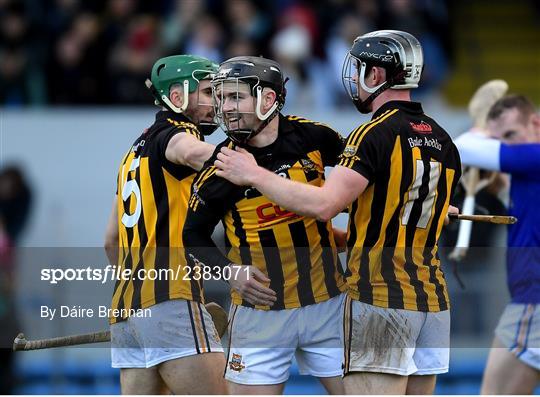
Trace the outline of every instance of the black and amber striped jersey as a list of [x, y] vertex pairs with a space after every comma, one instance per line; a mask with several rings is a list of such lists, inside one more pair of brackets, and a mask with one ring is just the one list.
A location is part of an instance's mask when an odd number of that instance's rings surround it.
[[[120, 256], [119, 265], [123, 269], [130, 269], [131, 277], [127, 280], [121, 279], [116, 281], [112, 301], [112, 309], [124, 313], [131, 309], [145, 308], [163, 301], [180, 298], [189, 300], [202, 301], [201, 287], [198, 282], [185, 280], [186, 262], [183, 251], [182, 230], [186, 214], [191, 184], [197, 172], [189, 167], [172, 163], [166, 159], [165, 152], [170, 139], [177, 133], [191, 134], [200, 140], [204, 140], [197, 127], [184, 116], [168, 111], [161, 111], [157, 113], [155, 122], [137, 139], [123, 159], [119, 168], [117, 180], [117, 200]], [[123, 318], [111, 318], [112, 323]]]
[[339, 165], [354, 170], [369, 180], [368, 188], [349, 206], [347, 277], [349, 292], [352, 298], [377, 306], [420, 311], [439, 311], [448, 309], [449, 303], [445, 278], [440, 266], [437, 250], [437, 244], [449, 203], [461, 174], [461, 165], [458, 151], [447, 132], [432, 119], [425, 115], [419, 102], [390, 101], [376, 111], [371, 121], [351, 132], [339, 161]]
[[[234, 147], [230, 140], [226, 140], [216, 150], [206, 166], [197, 176], [193, 184], [189, 210], [184, 229], [184, 240], [187, 252], [193, 252], [198, 260], [206, 265], [225, 265], [231, 263], [255, 266], [271, 279], [269, 287], [277, 293], [277, 301], [270, 309], [275, 310], [294, 308], [324, 301], [341, 293], [347, 287], [337, 255], [331, 222], [322, 222], [287, 211], [271, 201], [254, 188], [237, 186], [215, 175], [216, 169], [213, 165], [216, 156], [222, 146]], [[262, 148], [246, 147], [255, 157], [259, 165], [285, 178], [318, 186], [324, 183], [324, 166], [334, 166], [343, 148], [343, 140], [339, 134], [326, 125], [294, 116], [280, 116], [277, 139], [270, 145]], [[218, 251], [210, 237], [215, 225], [221, 220], [224, 226], [228, 253], [226, 257]], [[233, 303], [251, 307], [236, 291], [232, 291]], [[255, 306], [259, 309], [269, 309], [264, 306]]]

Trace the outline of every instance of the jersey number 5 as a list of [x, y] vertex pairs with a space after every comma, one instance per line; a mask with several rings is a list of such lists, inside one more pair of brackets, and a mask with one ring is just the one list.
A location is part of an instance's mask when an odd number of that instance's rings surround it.
[[[437, 187], [441, 172], [441, 163], [433, 161], [431, 161], [429, 171], [428, 192], [422, 204], [421, 215], [415, 227], [424, 229], [426, 228], [432, 216], [434, 207], [436, 200]], [[417, 159], [415, 163], [415, 180], [407, 193], [407, 197], [401, 222], [403, 226], [408, 225], [409, 219], [414, 203], [419, 197], [419, 192], [422, 185], [422, 181], [425, 171], [424, 163], [421, 159]]]
[[[127, 213], [123, 213], [121, 220], [123, 225], [127, 228], [131, 228], [135, 226], [140, 218], [142, 206], [141, 199], [141, 193], [140, 188], [135, 179], [126, 180], [122, 190], [122, 198], [125, 203], [133, 193], [135, 196], [135, 209], [133, 213], [128, 215]], [[140, 159], [139, 157], [135, 157], [132, 161], [128, 172], [129, 177], [129, 172], [134, 171], [139, 167]]]

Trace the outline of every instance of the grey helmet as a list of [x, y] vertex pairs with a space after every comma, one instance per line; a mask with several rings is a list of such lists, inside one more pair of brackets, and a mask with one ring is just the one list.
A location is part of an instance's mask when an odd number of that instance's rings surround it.
[[[381, 30], [368, 33], [356, 38], [344, 62], [342, 73], [342, 80], [347, 92], [359, 110], [363, 113], [369, 113], [368, 106], [380, 93], [389, 88], [396, 89], [410, 89], [417, 88], [423, 68], [423, 54], [420, 42], [410, 33], [394, 30]], [[386, 69], [387, 81], [375, 87], [367, 87], [364, 81], [365, 77], [374, 65]], [[371, 94], [365, 101], [361, 101], [357, 92], [356, 79], [363, 89]]]

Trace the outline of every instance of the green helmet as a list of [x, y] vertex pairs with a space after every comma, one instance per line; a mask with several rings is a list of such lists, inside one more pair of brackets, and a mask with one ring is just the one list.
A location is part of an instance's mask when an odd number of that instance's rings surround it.
[[[203, 57], [192, 55], [176, 55], [162, 58], [155, 62], [152, 69], [150, 80], [146, 79], [146, 84], [158, 102], [176, 113], [184, 112], [188, 105], [188, 95], [196, 90], [200, 81], [204, 79], [211, 79], [216, 71], [217, 72], [219, 65]], [[169, 95], [170, 87], [175, 84], [182, 84], [184, 88], [184, 100], [181, 108], [176, 107], [169, 99]]]

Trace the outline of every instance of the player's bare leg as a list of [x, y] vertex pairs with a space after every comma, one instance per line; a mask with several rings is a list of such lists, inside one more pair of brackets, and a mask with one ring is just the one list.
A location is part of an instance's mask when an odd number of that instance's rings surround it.
[[324, 377], [318, 378], [321, 383], [330, 395], [343, 395], [345, 392], [343, 381], [343, 379], [340, 375], [335, 377]]
[[434, 393], [436, 381], [436, 375], [412, 375], [408, 377], [406, 392], [407, 395], [431, 395]]
[[208, 353], [190, 356], [164, 362], [158, 366], [158, 370], [159, 374], [167, 386], [173, 394], [227, 394], [227, 386], [223, 376], [223, 369], [225, 366], [225, 357], [220, 351], [215, 353]]
[[125, 395], [137, 395], [160, 394], [164, 393], [167, 389], [165, 384], [161, 378], [156, 367], [149, 368], [124, 368], [120, 370], [121, 393]]
[[228, 384], [229, 393], [233, 395], [279, 395], [283, 394], [285, 383], [270, 385], [247, 385], [235, 383], [229, 381]]
[[367, 394], [371, 395], [394, 394], [405, 394], [408, 377], [404, 376], [389, 374], [362, 372], [353, 372], [344, 377], [343, 381], [344, 381], [345, 394]]
[[540, 379], [540, 372], [521, 361], [502, 344], [496, 336], [489, 354], [487, 363], [482, 382], [481, 394], [532, 394]]

